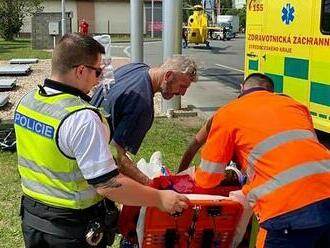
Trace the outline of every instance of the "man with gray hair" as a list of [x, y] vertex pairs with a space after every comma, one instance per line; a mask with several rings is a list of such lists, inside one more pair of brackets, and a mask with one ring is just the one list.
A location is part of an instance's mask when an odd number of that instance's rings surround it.
[[160, 92], [165, 99], [170, 99], [175, 95], [184, 95], [191, 83], [197, 79], [197, 68], [195, 63], [190, 57], [179, 55], [175, 55], [167, 60], [159, 67], [155, 67], [151, 68], [147, 65], [143, 63], [131, 63], [118, 68], [114, 73], [115, 83], [110, 89], [108, 93], [104, 96], [102, 86], [97, 90], [92, 98], [91, 104], [104, 109], [109, 115], [108, 121], [109, 125], [112, 130], [112, 143], [116, 148], [117, 152], [116, 159], [120, 171], [127, 176], [145, 185], [149, 184], [149, 178], [141, 172], [130, 159], [127, 153], [136, 154], [140, 146], [145, 135], [152, 125], [154, 117], [154, 110], [153, 97], [156, 92]]

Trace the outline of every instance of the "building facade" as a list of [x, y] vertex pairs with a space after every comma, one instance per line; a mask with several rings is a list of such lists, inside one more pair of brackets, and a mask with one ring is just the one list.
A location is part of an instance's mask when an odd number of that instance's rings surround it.
[[233, 0], [232, 2], [233, 6], [231, 7], [238, 9], [244, 8], [242, 7], [246, 4], [246, 0]]
[[[71, 22], [70, 24], [72, 32], [79, 32], [79, 23], [84, 19], [89, 25], [89, 33], [96, 34], [108, 33], [109, 34], [130, 34], [130, 1], [128, 0], [66, 0], [65, 12], [70, 12]], [[151, 33], [151, 23], [154, 23], [154, 31], [159, 33], [162, 29], [162, 0], [144, 0], [144, 27], [145, 33]], [[47, 0], [43, 2], [43, 13], [61, 13], [61, 1], [57, 0]], [[24, 24], [21, 30], [21, 36], [30, 36], [32, 32], [32, 17], [28, 17], [24, 19]], [[153, 16], [151, 13], [153, 10]]]

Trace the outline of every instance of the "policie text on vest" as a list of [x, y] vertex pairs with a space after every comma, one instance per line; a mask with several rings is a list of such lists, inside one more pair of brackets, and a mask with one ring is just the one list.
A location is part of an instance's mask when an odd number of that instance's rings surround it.
[[54, 129], [53, 127], [41, 122], [21, 114], [22, 113], [16, 112], [15, 115], [15, 124], [16, 124], [22, 127], [30, 130], [34, 132], [47, 138], [52, 139], [54, 135]]

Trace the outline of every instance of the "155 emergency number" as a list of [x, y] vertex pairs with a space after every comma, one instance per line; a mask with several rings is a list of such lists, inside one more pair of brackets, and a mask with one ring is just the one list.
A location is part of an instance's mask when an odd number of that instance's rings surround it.
[[257, 0], [251, 0], [249, 4], [249, 10], [252, 11], [259, 12], [264, 10], [264, 4], [262, 3], [258, 3]]

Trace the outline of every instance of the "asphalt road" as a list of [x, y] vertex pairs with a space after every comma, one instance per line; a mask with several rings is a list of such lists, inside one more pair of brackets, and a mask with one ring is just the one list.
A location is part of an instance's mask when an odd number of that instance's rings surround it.
[[229, 41], [210, 41], [211, 49], [207, 49], [204, 45], [195, 46], [191, 45], [188, 49], [183, 49], [183, 54], [187, 54], [193, 56], [199, 62], [201, 66], [200, 75], [201, 75], [213, 80], [222, 82], [229, 86], [230, 84], [236, 89], [240, 83], [243, 79], [244, 63], [244, 45], [245, 39], [243, 35]]
[[[219, 80], [235, 88], [237, 88], [243, 78], [244, 56], [244, 43], [245, 39], [243, 35], [229, 41], [210, 41], [211, 49], [207, 49], [204, 45], [189, 45], [190, 48], [182, 49], [182, 53], [192, 56], [198, 63], [200, 67], [199, 75], [207, 77], [212, 80]], [[145, 63], [153, 65], [160, 65], [163, 60], [163, 56], [162, 41], [158, 41], [154, 42], [144, 42], [144, 59]], [[114, 43], [111, 50], [112, 56], [127, 57], [130, 53], [130, 44], [126, 43]]]

